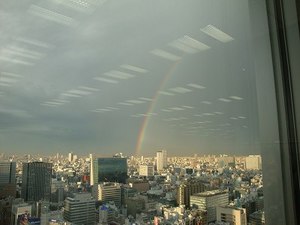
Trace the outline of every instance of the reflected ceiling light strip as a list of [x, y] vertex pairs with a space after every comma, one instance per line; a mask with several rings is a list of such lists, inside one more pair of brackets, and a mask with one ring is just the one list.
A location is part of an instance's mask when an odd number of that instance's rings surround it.
[[68, 97], [75, 97], [79, 98], [83, 96], [69, 93], [63, 93], [60, 95]]
[[21, 42], [32, 45], [39, 47], [45, 48], [49, 48], [52, 46], [44, 42], [39, 41], [32, 39], [30, 39], [22, 37], [18, 37], [16, 38], [15, 39], [15, 40]]
[[141, 73], [145, 73], [149, 72], [145, 69], [138, 67], [126, 64], [124, 64], [120, 66], [122, 68], [136, 72]]
[[117, 84], [119, 82], [117, 80], [109, 79], [101, 77], [94, 77], [94, 79], [100, 81], [113, 84]]
[[216, 114], [212, 113], [204, 113], [201, 115], [208, 116], [212, 116]]
[[166, 112], [172, 112], [172, 110], [166, 109], [161, 109], [161, 111]]
[[60, 102], [48, 101], [44, 102], [46, 104], [58, 105], [62, 105], [65, 103]]
[[183, 52], [191, 54], [199, 52], [197, 50], [186, 45], [180, 41], [179, 40], [175, 40], [175, 41], [168, 43], [168, 45], [176, 49], [183, 51]]
[[145, 101], [150, 101], [148, 102], [154, 101], [152, 99], [144, 97], [139, 97], [139, 99]]
[[53, 99], [54, 102], [69, 103], [71, 102], [69, 100], [61, 99]]
[[236, 100], [243, 100], [243, 98], [238, 96], [230, 96], [229, 98]]
[[0, 86], [6, 87], [10, 87], [11, 85], [12, 84], [2, 83], [0, 81]]
[[106, 107], [106, 109], [113, 110], [119, 110], [119, 108], [115, 107]]
[[28, 12], [34, 15], [38, 16], [47, 20], [59, 23], [64, 25], [73, 26], [76, 24], [74, 19], [73, 19], [70, 17], [57, 13], [47, 9], [41, 7], [36, 5], [31, 5], [29, 9], [28, 8]]
[[82, 12], [92, 12], [92, 10], [90, 4], [88, 2], [81, 0], [53, 0], [55, 3], [62, 4], [75, 10]]
[[125, 102], [128, 102], [134, 104], [138, 104], [145, 103], [145, 101], [137, 100], [128, 100]]
[[100, 5], [104, 4], [104, 3], [108, 1], [106, 0], [86, 0], [89, 4]]
[[24, 77], [22, 75], [8, 72], [1, 72], [1, 75], [4, 76], [8, 76], [16, 78], [19, 78]]
[[85, 90], [90, 91], [96, 92], [100, 90], [99, 89], [85, 86], [79, 86], [78, 88]]
[[217, 40], [218, 40], [224, 43], [229, 42], [234, 40], [234, 38], [226, 33], [224, 32], [212, 25], [207, 25], [207, 26], [201, 29], [201, 31], [214, 38]]
[[170, 110], [177, 111], [182, 111], [186, 109], [178, 107], [174, 107], [169, 109], [172, 109]]
[[180, 87], [174, 87], [176, 88], [171, 88], [168, 90], [178, 93], [183, 94], [188, 93], [193, 91], [191, 90], [186, 88]]
[[93, 93], [91, 92], [81, 90], [73, 89], [66, 92], [69, 93], [77, 95], [89, 95]]
[[187, 35], [186, 34], [183, 38], [179, 39], [179, 41], [192, 48], [199, 49], [197, 50], [203, 51], [211, 48], [207, 45]]
[[167, 59], [173, 61], [177, 61], [181, 59], [182, 58], [178, 56], [173, 54], [160, 49], [155, 49], [151, 51], [151, 53], [162, 58]]
[[39, 57], [29, 54], [16, 51], [15, 51], [8, 49], [4, 49], [2, 52], [3, 54], [12, 55], [20, 56], [26, 58], [35, 59], [39, 59], [42, 57]]
[[188, 109], [194, 109], [194, 107], [192, 106], [181, 106]]
[[191, 84], [187, 84], [187, 86], [192, 87], [198, 89], [203, 89], [207, 88], [205, 87], [204, 86], [193, 83], [189, 83]]
[[229, 99], [224, 98], [220, 98], [217, 100], [224, 102], [231, 102], [231, 100]]
[[169, 92], [163, 91], [159, 91], [159, 95], [160, 94], [168, 96], [174, 96], [174, 94]]
[[10, 57], [0, 56], [0, 60], [6, 61], [11, 63], [20, 64], [28, 66], [33, 66], [34, 64], [35, 63], [28, 62], [26, 61], [13, 58]]
[[107, 76], [119, 79], [126, 79], [133, 78], [134, 76], [134, 75], [127, 73], [119, 71], [113, 70], [105, 73], [103, 74], [106, 76]]
[[48, 104], [44, 103], [39, 104], [43, 106], [54, 107], [58, 107], [58, 105], [56, 105]]
[[202, 101], [201, 103], [209, 105], [212, 104], [210, 101]]
[[221, 112], [214, 112], [214, 114], [219, 115], [223, 115], [225, 113]]
[[44, 56], [45, 55], [41, 53], [36, 51], [29, 50], [25, 48], [23, 48], [16, 46], [9, 46], [8, 48], [13, 51], [16, 52], [24, 53], [25, 54], [29, 55], [34, 58], [40, 58]]
[[17, 82], [17, 80], [12, 78], [4, 77], [0, 77], [0, 82], [9, 83], [13, 83]]
[[128, 106], [132, 106], [133, 104], [125, 102], [120, 102], [116, 104]]

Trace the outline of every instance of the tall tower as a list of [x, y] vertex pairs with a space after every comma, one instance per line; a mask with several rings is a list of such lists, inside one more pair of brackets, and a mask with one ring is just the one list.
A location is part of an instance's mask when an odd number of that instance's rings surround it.
[[50, 200], [51, 192], [51, 181], [52, 169], [52, 165], [51, 163], [39, 162], [32, 162], [30, 163], [23, 163], [22, 187], [21, 197], [26, 201], [31, 201]]
[[165, 150], [160, 150], [162, 151], [157, 151], [156, 155], [156, 159], [157, 171], [160, 171], [167, 167], [167, 151]]
[[69, 152], [71, 153], [68, 153], [68, 161], [71, 162], [73, 161], [73, 152]]
[[91, 154], [89, 155], [90, 161], [90, 185], [93, 186], [95, 182], [94, 179], [94, 161], [93, 154]]
[[10, 196], [11, 196], [15, 197], [16, 193], [16, 186], [15, 182], [16, 176], [16, 163], [14, 162], [0, 162], [0, 198], [4, 198]]

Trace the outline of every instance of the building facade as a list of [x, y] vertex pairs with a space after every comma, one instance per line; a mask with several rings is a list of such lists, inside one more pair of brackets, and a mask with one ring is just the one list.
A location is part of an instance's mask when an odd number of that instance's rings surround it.
[[0, 198], [4, 198], [10, 196], [15, 197], [16, 195], [16, 163], [14, 162], [0, 162]]
[[121, 187], [119, 183], [115, 183], [110, 182], [106, 183], [102, 183], [97, 185], [94, 185], [92, 190], [92, 194], [95, 199], [103, 202], [104, 203], [108, 203], [112, 201], [113, 201], [117, 207], [120, 207], [121, 205]]
[[217, 216], [217, 221], [220, 222], [227, 222], [231, 225], [247, 225], [247, 221], [246, 210], [245, 208], [239, 208], [231, 206], [218, 206], [216, 210]]
[[181, 184], [177, 189], [177, 204], [180, 205], [184, 205], [185, 207], [189, 207], [190, 205], [190, 196], [196, 193], [205, 192], [203, 191], [208, 191], [209, 189], [208, 185], [207, 185], [201, 181], [188, 181], [186, 182]]
[[25, 201], [34, 201], [36, 202], [42, 200], [48, 200], [49, 202], [51, 195], [51, 183], [52, 169], [52, 165], [51, 163], [39, 162], [33, 162], [29, 163], [23, 163], [22, 185], [21, 196]]
[[219, 206], [224, 206], [228, 205], [229, 201], [229, 196], [227, 191], [215, 190], [211, 191], [208, 191], [191, 195], [190, 199], [190, 203], [192, 207], [195, 207], [203, 211], [207, 211], [207, 219], [208, 223], [216, 221], [217, 217], [216, 216], [216, 207]]
[[139, 168], [139, 175], [142, 176], [153, 176], [154, 174], [154, 166], [152, 165], [140, 165]]
[[245, 166], [247, 170], [261, 170], [262, 168], [262, 160], [260, 155], [251, 155], [245, 158]]
[[160, 171], [167, 167], [167, 151], [165, 150], [160, 150], [162, 151], [157, 151], [156, 156], [156, 161], [157, 171]]
[[102, 182], [109, 182], [126, 183], [127, 175], [127, 158], [115, 157], [111, 157], [113, 158], [98, 158], [94, 160], [93, 161], [93, 169], [92, 167], [93, 174], [90, 175], [94, 177], [92, 178], [91, 179], [95, 185]]
[[91, 195], [90, 193], [76, 193], [72, 195], [74, 196], [73, 197], [69, 197], [65, 199], [64, 206], [64, 217], [65, 221], [69, 222], [72, 224], [83, 224], [90, 225], [95, 224], [96, 220], [95, 215], [95, 200]]

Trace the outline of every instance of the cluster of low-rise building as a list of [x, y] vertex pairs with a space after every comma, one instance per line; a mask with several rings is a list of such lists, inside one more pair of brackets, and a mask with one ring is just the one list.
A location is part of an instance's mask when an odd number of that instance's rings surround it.
[[47, 157], [35, 156], [30, 156], [2, 158], [0, 165], [0, 203], [1, 219], [0, 224], [43, 224], [47, 225], [76, 224], [96, 224], [100, 225], [121, 224], [144, 224], [229, 225], [249, 225], [264, 224], [263, 183], [261, 167], [261, 159], [260, 155], [242, 156], [212, 155], [188, 157], [167, 157], [167, 151], [161, 150], [153, 157], [125, 157], [120, 153], [110, 157], [97, 157], [93, 155], [82, 157], [69, 153], [66, 157], [59, 154]]

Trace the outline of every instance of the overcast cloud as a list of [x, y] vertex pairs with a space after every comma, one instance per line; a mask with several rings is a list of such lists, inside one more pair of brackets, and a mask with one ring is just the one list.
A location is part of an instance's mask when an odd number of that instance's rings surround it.
[[135, 154], [139, 135], [145, 116], [148, 120], [144, 138], [138, 151], [142, 155], [150, 155], [164, 147], [170, 155], [219, 153], [236, 154], [246, 154], [257, 153], [257, 117], [255, 81], [247, 2], [235, 0], [224, 1], [216, 0], [174, 0], [170, 1], [162, 0], [151, 1], [145, 0], [83, 0], [82, 4], [69, 0], [18, 1], [14, 0], [6, 1], [2, 0], [0, 10], [0, 151], [5, 152], [49, 154], [59, 152], [94, 153], [105, 154], [112, 152], [122, 152], [127, 155]]

